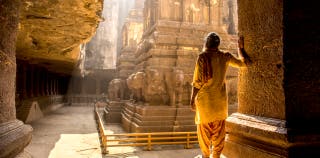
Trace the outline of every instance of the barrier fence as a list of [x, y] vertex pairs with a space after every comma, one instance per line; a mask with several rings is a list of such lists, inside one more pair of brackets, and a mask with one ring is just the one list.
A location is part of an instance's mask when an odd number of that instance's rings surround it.
[[101, 143], [102, 151], [103, 155], [108, 153], [107, 147], [128, 146], [146, 146], [147, 151], [148, 150], [152, 150], [152, 145], [184, 145], [185, 148], [188, 149], [192, 148], [192, 144], [196, 144], [198, 143], [197, 139], [197, 135], [196, 132], [163, 132], [141, 133], [134, 133], [112, 134], [106, 134], [105, 131], [102, 121], [102, 120], [97, 110], [96, 104], [94, 107], [95, 109], [95, 116], [97, 121]]

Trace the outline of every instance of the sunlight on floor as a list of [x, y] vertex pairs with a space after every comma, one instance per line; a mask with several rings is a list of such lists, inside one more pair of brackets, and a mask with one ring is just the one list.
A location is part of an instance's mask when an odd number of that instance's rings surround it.
[[55, 146], [51, 151], [49, 157], [50, 158], [60, 158], [64, 157], [77, 158], [102, 158], [99, 140], [97, 139], [98, 135], [97, 133], [92, 133], [90, 134], [62, 134], [60, 135], [60, 139], [56, 142]]

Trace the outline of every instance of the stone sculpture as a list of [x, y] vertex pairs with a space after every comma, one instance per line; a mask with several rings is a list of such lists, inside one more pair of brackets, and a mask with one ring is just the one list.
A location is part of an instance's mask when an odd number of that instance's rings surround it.
[[175, 79], [175, 101], [176, 105], [178, 105], [182, 104], [182, 96], [184, 88], [184, 75], [182, 70], [176, 70]]
[[159, 70], [153, 69], [147, 69], [146, 72], [146, 83], [145, 87], [144, 92], [145, 101], [151, 105], [168, 105], [169, 101], [169, 96], [167, 90], [167, 86], [165, 81], [165, 77], [164, 73], [160, 72]]
[[138, 73], [131, 74], [126, 81], [128, 87], [131, 91], [130, 99], [132, 99], [138, 101], [143, 101], [143, 90], [145, 78], [145, 73], [143, 72], [136, 72]]
[[124, 80], [120, 79], [113, 79], [113, 80], [109, 82], [108, 93], [108, 99], [112, 101], [118, 100], [122, 100], [125, 99], [124, 92], [126, 88], [126, 84], [125, 84]]

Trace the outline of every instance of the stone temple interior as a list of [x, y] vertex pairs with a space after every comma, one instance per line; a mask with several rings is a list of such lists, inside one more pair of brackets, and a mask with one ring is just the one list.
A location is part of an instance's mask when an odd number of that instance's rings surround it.
[[191, 85], [196, 58], [202, 50], [205, 35], [212, 31], [218, 33], [222, 40], [219, 49], [237, 55], [237, 42], [240, 34], [244, 37], [245, 48], [252, 61], [250, 65], [241, 69], [229, 68], [226, 76], [229, 110], [226, 127], [228, 135], [223, 153], [227, 158], [289, 158], [320, 157], [320, 128], [318, 124], [320, 120], [320, 36], [318, 6], [316, 1], [254, 0], [50, 0], [46, 1], [26, 0], [0, 0], [0, 158], [19, 157], [31, 140], [33, 130], [29, 123], [39, 119], [63, 106], [84, 105], [102, 101], [105, 106], [104, 118], [107, 122], [120, 124], [126, 132], [168, 132], [195, 131], [194, 114], [190, 108]]

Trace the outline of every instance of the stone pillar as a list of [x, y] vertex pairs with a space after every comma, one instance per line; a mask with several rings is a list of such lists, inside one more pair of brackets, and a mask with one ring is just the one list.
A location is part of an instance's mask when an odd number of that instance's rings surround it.
[[319, 39], [320, 35], [318, 22], [319, 16], [315, 2], [307, 3], [300, 3], [295, 1], [263, 0], [242, 0], [238, 1], [239, 25], [239, 34], [244, 35], [245, 41], [245, 48], [253, 62], [249, 67], [240, 70], [239, 85], [239, 108], [238, 112], [230, 116], [227, 120], [227, 131], [229, 135], [226, 142], [224, 153], [227, 157], [238, 158], [269, 158], [288, 157], [292, 158], [311, 157], [320, 157], [320, 129], [318, 125], [320, 118], [320, 106], [319, 91], [320, 84]]
[[43, 71], [42, 69], [40, 77], [41, 86], [40, 90], [41, 96], [45, 96], [45, 89], [46, 79], [45, 81], [46, 77], [46, 73], [44, 69]]
[[96, 79], [96, 95], [100, 95], [101, 93], [101, 80], [100, 79]]
[[40, 76], [41, 78], [40, 74], [40, 70], [39, 68], [35, 68], [34, 75], [34, 96], [36, 97], [40, 96]]
[[16, 48], [15, 48], [17, 33], [19, 13], [20, 0], [1, 0], [0, 3], [0, 58], [0, 139], [1, 137], [0, 146], [0, 158], [9, 158], [14, 157], [19, 154], [30, 141], [31, 139], [31, 134], [32, 130], [31, 126], [25, 125], [20, 121], [16, 119], [15, 98], [15, 89], [16, 67], [16, 59], [15, 54]]
[[26, 65], [22, 65], [22, 72], [21, 76], [22, 74], [21, 81], [22, 79], [21, 83], [22, 82], [21, 86], [21, 90], [22, 94], [21, 94], [23, 99], [26, 99], [27, 97], [27, 72]]
[[60, 79], [58, 77], [56, 80], [56, 95], [60, 95]]
[[68, 93], [74, 94], [75, 92], [74, 86], [75, 80], [75, 78], [71, 78], [70, 80], [69, 89], [70, 92]]
[[156, 24], [159, 20], [160, 16], [159, 12], [160, 13], [159, 11], [162, 10], [160, 8], [159, 1], [155, 0], [153, 3], [153, 6], [154, 10], [153, 8], [154, 14], [154, 21]]
[[85, 84], [86, 79], [84, 78], [79, 78], [79, 81], [81, 88], [80, 94], [83, 95], [87, 94], [86, 93], [86, 89]]
[[29, 77], [28, 84], [29, 84], [28, 95], [30, 98], [34, 97], [34, 67], [35, 66], [32, 65], [28, 66], [29, 70], [28, 69], [29, 74], [28, 72]]
[[50, 84], [50, 79], [49, 74], [50, 73], [46, 72], [45, 85], [46, 96], [49, 96], [50, 94], [50, 85], [49, 82]]
[[57, 90], [56, 92], [57, 89], [56, 88], [57, 84], [56, 79], [55, 77], [53, 80], [53, 95], [56, 95], [57, 94]]
[[49, 95], [53, 95], [53, 79], [54, 81], [53, 76], [51, 73], [49, 83]]

